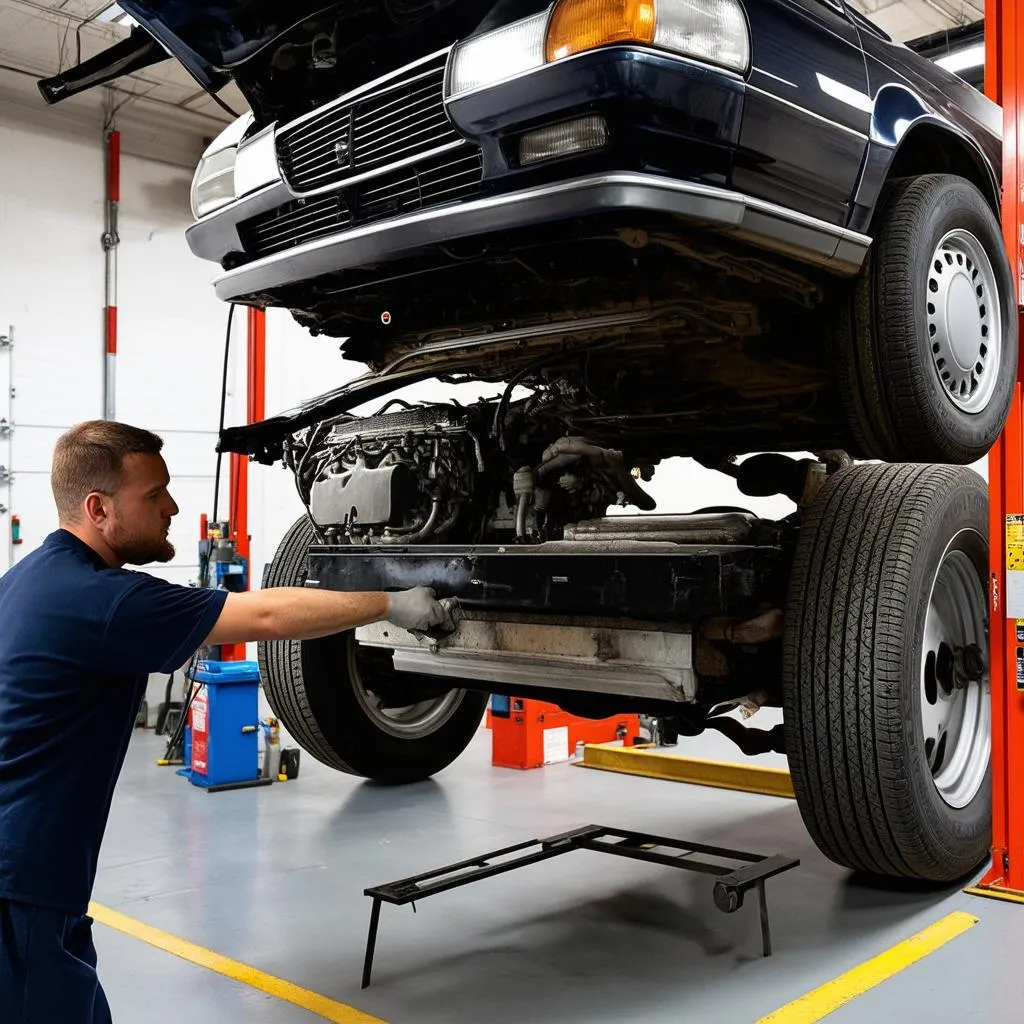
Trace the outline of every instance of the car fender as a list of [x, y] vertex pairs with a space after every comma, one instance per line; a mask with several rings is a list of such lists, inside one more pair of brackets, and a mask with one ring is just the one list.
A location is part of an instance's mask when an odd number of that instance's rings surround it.
[[873, 103], [869, 142], [859, 182], [854, 195], [854, 203], [848, 228], [859, 231], [868, 231], [883, 187], [897, 159], [905, 154], [905, 147], [914, 145], [914, 131], [927, 126], [950, 137], [960, 149], [968, 154], [983, 180], [978, 183], [988, 200], [998, 209], [1000, 193], [999, 178], [989, 159], [975, 140], [933, 107], [916, 92], [904, 85], [889, 83], [878, 90]]

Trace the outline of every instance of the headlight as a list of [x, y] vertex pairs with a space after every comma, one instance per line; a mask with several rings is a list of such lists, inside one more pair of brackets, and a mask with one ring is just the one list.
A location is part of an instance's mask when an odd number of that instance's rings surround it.
[[453, 55], [448, 91], [449, 97], [468, 92], [511, 78], [517, 74], [541, 66], [544, 60], [544, 37], [548, 16], [547, 11], [470, 39], [456, 46]]
[[235, 200], [234, 170], [237, 148], [231, 147], [202, 158], [193, 179], [191, 196], [192, 212], [197, 220]]
[[197, 220], [232, 202], [236, 197], [234, 176], [237, 147], [254, 119], [250, 113], [239, 118], [225, 129], [208, 147], [201, 158], [193, 179], [191, 191], [191, 203], [193, 215]]
[[743, 75], [750, 67], [750, 37], [745, 14], [738, 0], [676, 0], [670, 9], [658, 10], [654, 45], [713, 64], [726, 67]]
[[746, 19], [739, 0], [557, 0], [550, 10], [460, 43], [453, 52], [448, 88], [448, 98], [491, 86], [554, 61], [604, 46], [627, 43], [647, 45], [744, 73], [750, 64], [750, 40]]
[[552, 13], [545, 44], [545, 60], [552, 61], [605, 45], [627, 42], [642, 43], [728, 68], [741, 73], [748, 69], [750, 56], [749, 34], [744, 13], [738, 0], [557, 0]]

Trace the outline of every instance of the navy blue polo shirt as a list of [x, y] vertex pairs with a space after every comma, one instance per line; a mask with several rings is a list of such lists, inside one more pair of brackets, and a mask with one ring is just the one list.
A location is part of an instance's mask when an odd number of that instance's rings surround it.
[[94, 551], [68, 531], [59, 530], [0, 579], [0, 897], [84, 915], [90, 898], [111, 802], [149, 673], [169, 673], [180, 668], [209, 635], [228, 593], [173, 585], [146, 573], [110, 568]]

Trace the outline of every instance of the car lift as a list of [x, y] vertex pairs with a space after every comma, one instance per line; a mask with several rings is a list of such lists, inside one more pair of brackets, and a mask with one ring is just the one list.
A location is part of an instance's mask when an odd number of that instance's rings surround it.
[[[972, 893], [1024, 902], [1024, 406], [1022, 402], [1023, 361], [1018, 362], [1018, 383], [1006, 428], [989, 455], [990, 531], [990, 677], [991, 685], [993, 834], [991, 867]], [[1020, 307], [1024, 300], [1024, 205], [1022, 165], [1024, 161], [1024, 107], [1019, 89], [1024, 89], [1024, 11], [1017, 0], [987, 0], [985, 11], [985, 93], [1003, 108], [1004, 123], [1002, 219], [1006, 246], [1018, 292], [1018, 316], [1024, 330]]]

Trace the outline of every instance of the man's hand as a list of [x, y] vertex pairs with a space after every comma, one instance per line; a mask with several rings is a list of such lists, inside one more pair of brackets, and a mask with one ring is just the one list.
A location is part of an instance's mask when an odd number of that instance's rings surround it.
[[410, 590], [388, 594], [388, 608], [384, 617], [386, 621], [415, 633], [422, 633], [437, 637], [454, 633], [462, 615], [456, 599], [448, 598], [437, 601], [434, 589], [418, 587]]
[[210, 645], [256, 641], [302, 640], [337, 634], [364, 625], [384, 620], [437, 640], [454, 633], [462, 614], [454, 597], [437, 601], [433, 590], [421, 587], [398, 593], [325, 591], [299, 587], [282, 587], [227, 595], [222, 612], [206, 641]]

